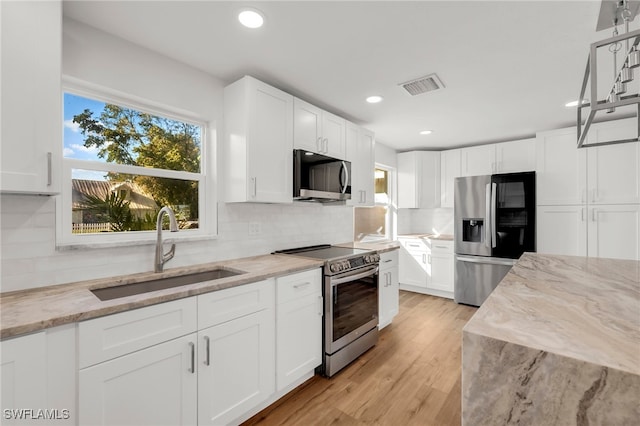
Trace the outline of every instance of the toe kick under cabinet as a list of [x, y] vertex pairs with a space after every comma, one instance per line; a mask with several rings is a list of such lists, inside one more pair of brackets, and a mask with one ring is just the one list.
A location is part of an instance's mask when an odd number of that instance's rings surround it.
[[424, 237], [411, 237], [402, 237], [398, 239], [401, 244], [399, 256], [399, 275], [400, 289], [453, 299], [454, 266], [453, 241]]

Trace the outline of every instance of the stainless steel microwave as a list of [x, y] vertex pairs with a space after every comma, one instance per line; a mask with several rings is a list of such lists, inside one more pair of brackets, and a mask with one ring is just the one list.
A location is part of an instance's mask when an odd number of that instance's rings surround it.
[[294, 149], [293, 154], [293, 185], [293, 200], [324, 202], [332, 202], [345, 201], [351, 199], [351, 166], [350, 162], [299, 149]]

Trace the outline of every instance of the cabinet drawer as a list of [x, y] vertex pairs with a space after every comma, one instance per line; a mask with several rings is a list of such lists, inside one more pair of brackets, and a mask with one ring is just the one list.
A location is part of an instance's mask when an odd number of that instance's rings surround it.
[[399, 240], [402, 245], [407, 251], [415, 253], [420, 253], [424, 252], [427, 248], [426, 244], [422, 240], [418, 238], [411, 238], [413, 239]]
[[453, 241], [443, 240], [429, 240], [431, 244], [431, 249], [432, 253], [453, 254]]
[[388, 252], [380, 253], [380, 268], [381, 270], [399, 266], [398, 265], [398, 250], [393, 250]]
[[191, 297], [111, 315], [82, 322], [78, 324], [79, 342], [79, 367], [84, 368], [111, 359], [184, 335], [197, 331], [196, 297]]
[[316, 294], [322, 294], [322, 277], [320, 268], [315, 270], [307, 271], [286, 276], [277, 278], [276, 282], [277, 302], [279, 304], [283, 303], [303, 297]]
[[269, 307], [274, 305], [275, 300], [274, 287], [274, 279], [270, 279], [262, 281], [204, 294], [198, 296], [198, 327], [201, 329], [223, 323], [233, 319], [264, 310]]

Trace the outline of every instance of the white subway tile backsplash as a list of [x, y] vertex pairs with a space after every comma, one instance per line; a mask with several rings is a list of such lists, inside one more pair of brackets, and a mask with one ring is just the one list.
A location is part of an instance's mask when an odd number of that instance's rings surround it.
[[[4, 292], [153, 270], [154, 247], [150, 245], [92, 249], [57, 251], [55, 247], [55, 197], [43, 197], [2, 194], [0, 198], [0, 233], [2, 260], [0, 291]], [[270, 253], [276, 250], [302, 246], [327, 243], [332, 244], [351, 241], [353, 237], [353, 208], [346, 206], [325, 206], [311, 203], [275, 204], [218, 204], [218, 239], [178, 243], [175, 256], [166, 267], [169, 268]], [[259, 224], [260, 231], [255, 235], [249, 235], [250, 224]]]

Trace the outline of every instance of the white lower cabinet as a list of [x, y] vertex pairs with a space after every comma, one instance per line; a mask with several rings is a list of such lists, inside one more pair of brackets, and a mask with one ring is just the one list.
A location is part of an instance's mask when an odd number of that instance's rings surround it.
[[104, 425], [196, 425], [198, 379], [195, 365], [196, 333], [188, 335], [92, 366], [81, 370], [79, 374], [79, 387], [80, 425]]
[[381, 329], [390, 324], [399, 311], [399, 285], [398, 274], [399, 254], [397, 249], [392, 251], [380, 253], [379, 288], [379, 323], [378, 328]]
[[[70, 354], [65, 357], [56, 352], [56, 359], [68, 359], [71, 366], [68, 380], [59, 373], [49, 376], [58, 383], [74, 384], [78, 373], [79, 408], [75, 410], [75, 387], [64, 395], [71, 395], [70, 409], [80, 415], [72, 419], [72, 424], [117, 425], [216, 425], [237, 424], [279, 398], [311, 376], [322, 361], [322, 322], [323, 308], [321, 271], [320, 268], [277, 278], [270, 279], [89, 320], [78, 324], [78, 362], [75, 356], [75, 341], [60, 341]], [[39, 384], [49, 367], [43, 364], [43, 346], [47, 346], [45, 332], [2, 343], [3, 407], [44, 407], [47, 401]], [[18, 395], [19, 400], [13, 402], [8, 395]], [[20, 382], [9, 379], [20, 375]]]
[[229, 424], [266, 399], [275, 391], [274, 365], [275, 361], [275, 339], [273, 309], [268, 309], [235, 319], [198, 332], [198, 424], [203, 425], [218, 425]]
[[276, 323], [276, 383], [278, 391], [282, 391], [312, 371], [322, 363], [322, 326], [323, 312], [322, 275], [320, 269], [315, 269], [276, 279], [277, 306]]
[[402, 246], [399, 255], [399, 275], [400, 289], [434, 295], [453, 299], [453, 278], [454, 268], [453, 241], [424, 238], [399, 238]]
[[7, 339], [0, 342], [0, 375], [1, 379], [0, 404], [3, 425], [43, 424], [78, 425], [78, 415], [76, 405], [76, 335], [75, 324], [70, 324], [27, 335]]

